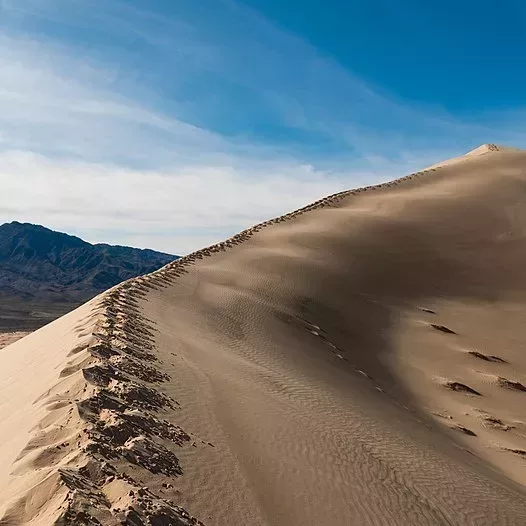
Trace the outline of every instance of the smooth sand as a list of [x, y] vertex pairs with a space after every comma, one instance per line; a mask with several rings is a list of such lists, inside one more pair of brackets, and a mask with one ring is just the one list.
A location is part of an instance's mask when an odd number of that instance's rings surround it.
[[526, 524], [526, 494], [526, 324], [526, 152], [506, 151], [490, 145], [454, 162], [441, 164], [392, 183], [338, 194], [182, 259], [150, 275], [118, 286], [48, 326], [0, 352], [0, 518], [1, 525], [38, 524], [198, 524], [363, 525]]

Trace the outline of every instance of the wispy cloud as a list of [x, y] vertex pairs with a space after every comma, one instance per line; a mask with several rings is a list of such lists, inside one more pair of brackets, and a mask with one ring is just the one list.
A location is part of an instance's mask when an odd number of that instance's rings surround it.
[[342, 180], [314, 170], [310, 166], [286, 165], [274, 166], [270, 163], [251, 166], [248, 172], [225, 166], [198, 165], [153, 171], [120, 168], [116, 166], [53, 159], [24, 152], [12, 152], [0, 155], [0, 183], [2, 190], [2, 202], [0, 206], [0, 220], [17, 219], [36, 222], [45, 218], [48, 225], [79, 234], [94, 241], [100, 236], [110, 242], [122, 242], [122, 237], [139, 244], [174, 252], [185, 252], [202, 244], [202, 240], [217, 239], [229, 235], [240, 227], [283, 213], [291, 207], [298, 207], [331, 190], [335, 191], [344, 187]]
[[0, 88], [0, 148], [5, 149], [22, 149], [51, 155], [70, 156], [91, 160], [105, 161], [140, 162], [153, 154], [157, 165], [170, 162], [183, 150], [189, 154], [206, 144], [212, 153], [224, 150], [225, 145], [219, 136], [148, 108], [111, 88], [107, 79], [115, 72], [81, 59], [40, 43], [0, 35], [0, 70], [2, 81]]
[[526, 136], [516, 115], [476, 115], [460, 119], [440, 109], [413, 105], [377, 91], [299, 38], [281, 31], [255, 12], [231, 1], [176, 2], [160, 15], [146, 2], [131, 3], [112, 0], [0, 0], [0, 221], [15, 219], [33, 221], [80, 234], [94, 241], [124, 242], [181, 253], [235, 232], [253, 222], [281, 213], [336, 190], [396, 176], [491, 140], [525, 145]]

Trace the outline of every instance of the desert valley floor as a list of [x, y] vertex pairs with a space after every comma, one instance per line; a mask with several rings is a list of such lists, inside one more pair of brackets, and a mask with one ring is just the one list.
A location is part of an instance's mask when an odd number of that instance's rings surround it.
[[176, 261], [153, 273], [118, 285], [65, 316], [0, 351], [0, 525], [269, 525], [525, 525], [526, 513], [526, 152], [490, 146], [383, 185], [342, 192], [243, 232], [233, 238]]
[[0, 333], [0, 351], [4, 347], [11, 344], [27, 335], [29, 332], [19, 331], [10, 332]]

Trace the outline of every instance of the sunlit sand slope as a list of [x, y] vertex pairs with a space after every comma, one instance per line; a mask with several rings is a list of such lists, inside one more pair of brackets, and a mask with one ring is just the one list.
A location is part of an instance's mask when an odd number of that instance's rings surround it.
[[5, 446], [0, 455], [0, 524], [232, 524], [365, 525], [526, 524], [526, 324], [526, 153], [494, 148], [379, 186], [338, 194], [182, 259], [147, 277], [132, 280], [107, 292], [82, 307], [0, 352], [0, 436]]

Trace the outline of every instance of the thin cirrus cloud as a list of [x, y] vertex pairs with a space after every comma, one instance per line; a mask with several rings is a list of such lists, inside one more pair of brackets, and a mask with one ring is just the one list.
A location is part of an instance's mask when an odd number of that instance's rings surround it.
[[170, 2], [160, 11], [161, 2], [75, 1], [0, 0], [0, 221], [17, 220], [36, 222], [77, 234], [91, 240], [143, 246], [181, 254], [231, 234], [252, 223], [284, 212], [331, 192], [400, 175], [485, 142], [511, 142], [519, 146], [525, 138], [513, 115], [480, 115], [461, 120], [439, 109], [410, 106], [375, 90], [304, 41], [277, 28], [255, 12], [231, 1]]

